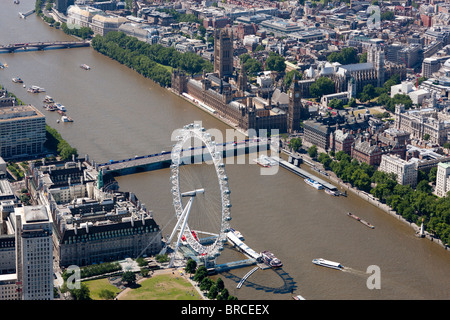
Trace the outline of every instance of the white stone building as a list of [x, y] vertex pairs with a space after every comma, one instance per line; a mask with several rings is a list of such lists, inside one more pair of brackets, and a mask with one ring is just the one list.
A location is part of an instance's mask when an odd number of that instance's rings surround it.
[[417, 164], [414, 162], [409, 162], [404, 160], [397, 156], [386, 155], [382, 155], [379, 170], [388, 173], [394, 173], [397, 177], [397, 183], [404, 185], [410, 185], [413, 187], [415, 187], [417, 183], [418, 172], [417, 169]]

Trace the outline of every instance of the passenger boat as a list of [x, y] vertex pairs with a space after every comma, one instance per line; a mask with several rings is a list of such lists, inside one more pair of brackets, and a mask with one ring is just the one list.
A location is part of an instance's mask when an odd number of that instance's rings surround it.
[[330, 195], [334, 196], [338, 196], [338, 194], [336, 192], [329, 189], [325, 189], [325, 192]]
[[33, 85], [32, 87], [31, 85], [31, 89], [32, 89], [38, 92], [45, 92], [45, 89], [38, 86]]
[[14, 77], [13, 79], [12, 77], [12, 82], [17, 83], [23, 83], [23, 80], [19, 77]]
[[39, 93], [39, 91], [38, 90], [31, 87], [27, 89], [27, 92], [34, 93]]
[[253, 160], [254, 162], [263, 167], [269, 168], [271, 167], [271, 163], [268, 158], [268, 157], [263, 155]]
[[234, 234], [239, 240], [244, 241], [244, 238], [242, 234], [238, 231], [232, 228], [230, 228], [230, 232], [234, 233]]
[[309, 185], [319, 190], [323, 189], [323, 185], [318, 182], [310, 178], [307, 178], [303, 180]]
[[340, 263], [328, 260], [326, 260], [322, 258], [317, 258], [319, 259], [313, 259], [312, 262], [317, 265], [334, 269], [341, 270], [344, 268]]
[[82, 64], [80, 67], [85, 70], [90, 70], [90, 66], [89, 66], [86, 64]]
[[283, 265], [280, 259], [276, 258], [273, 253], [272, 253], [269, 251], [263, 251], [262, 253], [261, 251], [261, 256], [264, 262], [271, 267], [277, 268], [275, 267], [280, 267]]
[[73, 122], [73, 119], [64, 115], [64, 116], [61, 117], [61, 121], [64, 122]]
[[353, 218], [358, 221], [370, 228], [372, 229], [376, 228], [373, 225], [366, 221], [353, 214], [349, 212], [347, 214], [348, 216]]
[[45, 106], [46, 110], [50, 111], [54, 111], [57, 110], [56, 106], [48, 104]]

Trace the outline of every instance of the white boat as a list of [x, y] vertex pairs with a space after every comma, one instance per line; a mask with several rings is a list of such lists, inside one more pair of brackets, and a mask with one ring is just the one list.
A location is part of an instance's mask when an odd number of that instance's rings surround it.
[[38, 86], [32, 85], [31, 88], [32, 89], [38, 92], [45, 92], [45, 89]]
[[317, 258], [319, 259], [313, 259], [312, 262], [317, 265], [335, 269], [342, 270], [343, 268], [343, 267], [340, 263], [328, 260], [321, 258]]
[[55, 105], [58, 110], [65, 112], [66, 110], [65, 106], [61, 105], [60, 103], [56, 103]]
[[338, 196], [338, 194], [336, 192], [329, 189], [325, 189], [325, 192], [330, 195], [334, 196]]
[[271, 168], [271, 163], [267, 156], [263, 155], [262, 154], [259, 158], [253, 159], [254, 162], [263, 167]]
[[23, 83], [23, 80], [19, 77], [15, 77], [11, 79], [13, 80], [12, 81], [15, 83]]
[[73, 118], [72, 120], [71, 118], [66, 116], [62, 116], [61, 119], [62, 122], [73, 122]]
[[308, 178], [304, 179], [304, 181], [309, 185], [317, 189], [318, 190], [319, 190], [323, 189], [323, 185], [312, 179]]
[[79, 67], [83, 68], [81, 69], [90, 70], [90, 66], [86, 65], [88, 64], [83, 64]]
[[234, 233], [234, 234], [239, 240], [244, 241], [244, 238], [242, 234], [238, 231], [232, 228], [230, 228], [230, 232]]
[[43, 102], [46, 103], [54, 103], [54, 101], [52, 97], [47, 95], [44, 99]]
[[306, 300], [303, 296], [299, 295], [297, 295], [292, 297], [294, 298], [292, 299], [297, 300]]

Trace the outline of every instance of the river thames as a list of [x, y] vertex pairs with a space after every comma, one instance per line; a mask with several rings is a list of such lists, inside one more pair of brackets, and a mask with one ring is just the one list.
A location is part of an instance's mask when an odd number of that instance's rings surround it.
[[[252, 156], [243, 164], [226, 164], [231, 194], [231, 226], [244, 234], [246, 244], [257, 251], [269, 250], [282, 260], [283, 268], [276, 270], [258, 270], [238, 290], [236, 286], [240, 280], [252, 267], [237, 269], [218, 275], [223, 279], [228, 290], [240, 300], [252, 299], [289, 300], [292, 294], [299, 294], [308, 299], [450, 299], [450, 253], [431, 241], [415, 237], [413, 229], [373, 205], [350, 193], [347, 197], [333, 197], [310, 187], [299, 177], [281, 168], [273, 175], [260, 175], [260, 167], [251, 162]], [[43, 110], [49, 125], [57, 129], [66, 140], [83, 156], [87, 154], [98, 163], [171, 150], [175, 142], [171, 140], [173, 131], [197, 120], [207, 129], [217, 129], [224, 133], [230, 127], [172, 93], [124, 66], [96, 52], [91, 48], [77, 48], [0, 54], [0, 62], [9, 66], [0, 71], [0, 83], [26, 103], [42, 108], [44, 95], [49, 95], [66, 107], [68, 116], [74, 119], [74, 123], [56, 123], [60, 115]], [[153, 213], [164, 234], [170, 234], [174, 225], [169, 168], [155, 171], [123, 176], [117, 179], [121, 190], [133, 192]], [[0, 2], [0, 25], [4, 31], [0, 35], [0, 44], [46, 41], [74, 40], [61, 31], [50, 27], [33, 14], [25, 19], [18, 18], [18, 11], [26, 11], [34, 7], [34, 0], [22, 0], [18, 6], [11, 1]], [[319, 267], [311, 262], [316, 257], [340, 262], [347, 269], [343, 272]], [[380, 271], [380, 289], [369, 289], [366, 283], [370, 274], [366, 272], [370, 266], [378, 266]], [[227, 247], [218, 259], [218, 263], [246, 259], [243, 255]], [[19, 84], [12, 83], [11, 78], [21, 76], [26, 86], [36, 85], [46, 89], [46, 93], [30, 94]], [[372, 223], [376, 229], [370, 229], [345, 216], [347, 212], [352, 212]], [[81, 63], [92, 67], [88, 72], [80, 68]], [[202, 174], [194, 168], [190, 174]]]

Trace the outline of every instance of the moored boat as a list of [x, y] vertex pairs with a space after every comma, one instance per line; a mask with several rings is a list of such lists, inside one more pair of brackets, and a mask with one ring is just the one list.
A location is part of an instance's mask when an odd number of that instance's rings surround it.
[[260, 157], [253, 160], [254, 162], [263, 167], [270, 168], [271, 166], [271, 162], [266, 155], [261, 155]]
[[239, 240], [244, 241], [244, 238], [242, 234], [238, 231], [232, 228], [230, 228], [230, 232], [234, 233], [234, 234]]
[[340, 263], [328, 260], [321, 258], [317, 258], [319, 259], [313, 259], [312, 262], [317, 265], [334, 269], [341, 270], [344, 268]]
[[73, 119], [64, 115], [64, 116], [61, 117], [61, 121], [64, 122], [73, 122]]
[[56, 103], [55, 105], [58, 110], [65, 112], [66, 110], [65, 106], [61, 105], [60, 103]]
[[281, 260], [274, 256], [274, 254], [269, 251], [263, 251], [262, 253], [261, 251], [261, 256], [264, 262], [271, 267], [277, 268], [275, 267], [280, 267], [283, 265], [281, 261]]
[[297, 295], [292, 297], [294, 298], [292, 299], [297, 300], [306, 300], [303, 296], [299, 295]]
[[323, 189], [323, 185], [318, 182], [310, 178], [307, 178], [303, 180], [309, 185], [319, 190]]
[[37, 92], [45, 92], [45, 89], [38, 86], [33, 85], [29, 88]]
[[338, 194], [336, 192], [329, 189], [325, 189], [325, 192], [330, 195], [334, 196], [338, 196]]
[[44, 99], [43, 102], [46, 103], [54, 103], [54, 102], [53, 98], [47, 95]]

